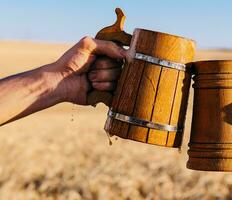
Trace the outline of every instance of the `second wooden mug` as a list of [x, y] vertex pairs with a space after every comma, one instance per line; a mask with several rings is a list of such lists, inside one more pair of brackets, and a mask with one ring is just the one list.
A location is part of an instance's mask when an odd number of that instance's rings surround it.
[[193, 113], [191, 135], [188, 152], [189, 158], [187, 165], [188, 168], [196, 170], [217, 171], [232, 171], [232, 120], [231, 116], [232, 112], [232, 61], [215, 60], [213, 61], [201, 61], [193, 63], [194, 75], [194, 96]]
[[[164, 33], [151, 31], [142, 29], [135, 29], [132, 39], [123, 31], [122, 27], [119, 26], [120, 22], [115, 23], [122, 30], [118, 32], [118, 37], [113, 34], [117, 27], [109, 34], [105, 33], [104, 37], [99, 38], [104, 39], [113, 40], [122, 44], [130, 44], [127, 61], [124, 65], [122, 73], [110, 108], [105, 126], [105, 130], [111, 135], [115, 135], [124, 138], [138, 141], [146, 143], [170, 147], [181, 147], [182, 136], [189, 93], [189, 88], [191, 80], [191, 76], [189, 68], [186, 64], [193, 60], [195, 48], [195, 44], [192, 40]], [[117, 9], [118, 21], [122, 18], [123, 14]]]

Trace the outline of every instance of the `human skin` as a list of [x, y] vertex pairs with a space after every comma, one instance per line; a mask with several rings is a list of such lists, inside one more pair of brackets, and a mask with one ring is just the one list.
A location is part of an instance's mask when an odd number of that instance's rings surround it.
[[112, 92], [115, 88], [120, 75], [122, 62], [126, 55], [126, 51], [112, 42], [93, 39], [89, 37], [85, 37], [60, 57], [56, 62], [28, 71], [7, 77], [0, 80], [0, 125], [8, 123], [62, 102], [70, 102], [81, 105], [87, 105], [87, 97], [89, 92], [94, 89], [102, 91]]

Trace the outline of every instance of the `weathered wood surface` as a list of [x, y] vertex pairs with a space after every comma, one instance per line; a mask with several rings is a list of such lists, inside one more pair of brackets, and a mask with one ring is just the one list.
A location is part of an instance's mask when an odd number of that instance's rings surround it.
[[193, 114], [191, 134], [188, 153], [189, 157], [187, 167], [191, 169], [215, 171], [232, 171], [232, 61], [201, 61], [194, 64], [195, 77], [194, 78], [194, 97]]
[[[104, 28], [96, 35], [96, 39], [111, 40], [123, 45], [130, 45], [127, 62], [125, 64], [115, 93], [113, 97], [111, 107], [113, 111], [122, 114], [157, 123], [183, 127], [186, 112], [189, 87], [191, 78], [189, 73], [152, 64], [144, 61], [133, 59], [134, 52], [141, 53], [170, 61], [185, 64], [191, 62], [193, 59], [195, 49], [195, 45], [193, 41], [185, 38], [167, 34], [140, 29], [136, 29], [131, 40], [131, 35], [124, 32], [123, 28], [125, 16], [121, 9], [116, 9], [117, 20], [114, 25]], [[108, 117], [105, 126], [105, 130], [111, 135], [116, 135], [120, 137], [147, 143], [180, 148], [183, 136], [182, 132], [172, 132], [156, 130], [133, 125]], [[100, 101], [104, 102], [105, 104], [109, 105], [111, 101], [109, 94], [103, 92], [93, 91], [88, 95], [88, 103], [94, 105]]]
[[[125, 64], [125, 70], [123, 70], [117, 91], [113, 99], [112, 109], [116, 112], [123, 114], [158, 123], [164, 124], [177, 125], [181, 127], [184, 125], [184, 121], [186, 110], [189, 86], [191, 81], [189, 73], [152, 64], [144, 61], [133, 59], [133, 61]], [[194, 54], [194, 45], [193, 41], [184, 38], [162, 33], [140, 29], [136, 29], [133, 35], [136, 40], [132, 38], [131, 46], [135, 46], [134, 51], [163, 59], [184, 64], [192, 61]], [[182, 133], [155, 130], [136, 126], [116, 120], [108, 119], [106, 130], [112, 135], [116, 135], [125, 138], [157, 145], [173, 147], [180, 147], [182, 139]]]

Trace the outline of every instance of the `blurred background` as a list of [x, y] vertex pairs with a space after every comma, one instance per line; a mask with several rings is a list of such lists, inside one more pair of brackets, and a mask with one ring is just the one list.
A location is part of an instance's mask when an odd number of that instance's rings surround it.
[[[192, 97], [193, 92], [191, 87], [183, 146], [181, 150], [160, 147], [119, 139], [112, 137], [113, 145], [109, 145], [108, 138], [103, 129], [108, 108], [101, 104], [94, 108], [89, 106], [85, 107], [64, 103], [25, 118], [19, 121], [0, 127], [0, 199], [7, 200], [83, 200], [142, 200], [165, 199], [232, 199], [232, 175], [228, 173], [204, 172], [193, 171], [186, 169], [187, 153], [187, 146], [191, 127]], [[232, 1], [227, 0], [221, 1], [199, 0], [191, 1], [151, 0], [137, 1], [109, 0], [89, 1], [69, 0], [65, 1], [45, 0], [27, 0], [21, 1], [9, 0], [0, 2], [0, 78], [34, 68], [54, 61], [84, 36], [89, 35], [93, 37], [101, 28], [113, 24], [116, 18], [114, 11], [115, 7], [121, 7], [126, 15], [125, 30], [131, 34], [134, 28], [142, 28], [175, 34], [191, 38], [197, 41], [197, 51], [195, 60], [210, 59], [232, 59], [232, 53]]]

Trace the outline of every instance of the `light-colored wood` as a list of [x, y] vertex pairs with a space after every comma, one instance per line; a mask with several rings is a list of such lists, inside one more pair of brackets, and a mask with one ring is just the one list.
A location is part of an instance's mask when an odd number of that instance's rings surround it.
[[[159, 77], [161, 71], [161, 67], [157, 66], [157, 67], [152, 66], [151, 64], [147, 63], [145, 66], [144, 72], [140, 86], [139, 92], [134, 111], [133, 115], [141, 119], [150, 120], [152, 113], [153, 101], [155, 97], [156, 92], [158, 83], [158, 81], [157, 77]], [[148, 131], [150, 131], [146, 128], [134, 126], [131, 126], [130, 129], [128, 136], [130, 139], [143, 142], [147, 142]]]
[[[139, 92], [140, 88], [141, 88], [142, 92], [147, 90], [144, 89], [146, 88], [141, 87], [142, 79], [145, 68], [147, 64], [146, 62], [134, 59], [131, 63], [127, 63], [127, 64], [129, 68], [127, 73], [127, 77], [124, 82], [120, 98], [118, 98], [119, 102], [117, 107], [113, 107], [114, 111], [120, 113], [125, 114], [130, 116], [134, 115], [134, 109], [136, 112], [135, 104], [138, 97]], [[155, 42], [155, 38], [151, 37], [153, 36], [152, 32], [146, 31], [143, 32], [145, 33], [141, 33], [141, 31], [136, 31], [136, 34], [138, 34], [138, 38], [136, 40], [132, 39], [132, 42], [136, 42], [136, 48], [140, 50], [139, 52], [144, 53], [149, 53], [153, 48]], [[130, 138], [129, 130], [130, 125], [127, 123], [120, 122], [116, 120], [114, 120], [112, 127], [112, 128], [109, 132], [109, 133], [117, 135], [123, 138]], [[143, 106], [142, 104], [140, 107], [139, 105], [139, 110], [144, 107]], [[147, 38], [152, 38], [148, 41]], [[141, 129], [140, 127], [137, 128]], [[145, 106], [144, 109], [146, 109]], [[132, 46], [134, 45], [133, 43]], [[114, 103], [114, 98], [113, 101]]]
[[104, 28], [97, 33], [96, 38], [96, 39], [105, 40], [114, 41], [124, 46], [129, 46], [131, 41], [132, 36], [124, 31], [124, 24], [126, 17], [122, 10], [120, 8], [116, 8], [115, 13], [116, 11], [117, 17], [117, 18], [116, 22], [112, 25]]
[[232, 61], [202, 61], [194, 63], [193, 67], [195, 75], [194, 80], [194, 97], [193, 114], [191, 134], [188, 153], [189, 157], [187, 167], [191, 169], [214, 171], [232, 171], [232, 98]]
[[[174, 106], [172, 110], [172, 112], [170, 124], [178, 124], [178, 126], [183, 127], [185, 121], [187, 105], [189, 95], [189, 91], [191, 80], [191, 74], [189, 73], [183, 73], [179, 72], [178, 79], [177, 83], [175, 96], [174, 105], [181, 105], [179, 106]], [[179, 134], [175, 132], [169, 132], [166, 144], [168, 146], [175, 146], [178, 144], [179, 146], [182, 142], [182, 135], [181, 133]], [[187, 67], [191, 67], [191, 65]]]
[[[130, 69], [122, 73], [125, 78], [123, 86], [121, 89], [120, 95], [116, 94], [113, 98], [114, 105], [112, 107], [113, 111], [130, 116], [158, 123], [175, 125], [183, 128], [188, 97], [188, 90], [190, 85], [191, 77], [190, 73], [164, 67], [139, 60], [133, 59], [134, 60], [125, 66]], [[194, 44], [192, 40], [163, 33], [150, 31], [141, 29], [137, 29], [133, 35], [133, 39], [137, 34], [137, 40], [132, 39], [131, 46], [135, 46], [135, 51], [141, 53], [167, 60], [186, 64], [193, 60], [194, 52]], [[111, 119], [110, 123], [107, 122], [107, 126], [106, 130], [112, 135], [116, 135], [120, 137], [147, 143], [171, 147], [180, 147], [182, 140], [182, 133], [163, 131], [141, 127]], [[116, 104], [115, 102], [114, 98], [118, 99]]]
[[[151, 120], [155, 122], [155, 121], [162, 124], [170, 124], [170, 119], [172, 112], [173, 106], [173, 102], [175, 99], [176, 88], [178, 79], [179, 71], [173, 69], [163, 68], [159, 78], [159, 84], [156, 98], [154, 101], [154, 108], [153, 114]], [[167, 141], [168, 137], [168, 131], [163, 131], [151, 129], [149, 130], [148, 143], [150, 143], [165, 146], [166, 146]], [[176, 124], [178, 123], [174, 124], [172, 125], [178, 125]]]
[[[95, 38], [101, 40], [113, 41], [120, 45], [125, 46], [129, 46], [131, 41], [132, 36], [124, 31], [124, 24], [126, 17], [122, 10], [120, 8], [116, 8], [115, 11], [117, 16], [117, 20], [116, 21], [113, 25], [106, 27], [102, 29], [97, 33]], [[107, 106], [111, 105], [112, 101], [112, 95], [111, 95], [107, 92], [97, 91], [99, 90], [92, 90], [88, 95], [87, 100], [87, 104], [94, 106], [98, 103], [101, 102], [107, 105]], [[117, 90], [120, 91], [120, 87], [119, 86]]]
[[[131, 45], [128, 54], [128, 59], [124, 66], [116, 91], [113, 97], [112, 102], [108, 95], [94, 90], [88, 97], [88, 103], [94, 105], [102, 100], [105, 104], [110, 105], [113, 111], [119, 113], [145, 120], [151, 121], [158, 123], [183, 127], [184, 123], [188, 97], [188, 93], [190, 82], [190, 73], [164, 67], [139, 60], [133, 59], [134, 52], [142, 53], [147, 55], [174, 62], [185, 64], [191, 62], [193, 59], [195, 48], [195, 43], [191, 40], [185, 38], [164, 33], [150, 31], [142, 29], [135, 29], [132, 39], [130, 34], [124, 32], [123, 27], [125, 16], [120, 9], [116, 9], [117, 16], [117, 20], [114, 25], [104, 28], [97, 34], [96, 38], [101, 39], [114, 41], [122, 45]], [[116, 135], [120, 137], [147, 143], [171, 147], [180, 147], [182, 140], [182, 132], [172, 132], [156, 130], [137, 126], [116, 120], [108, 117], [105, 126], [105, 130], [111, 135]]]

